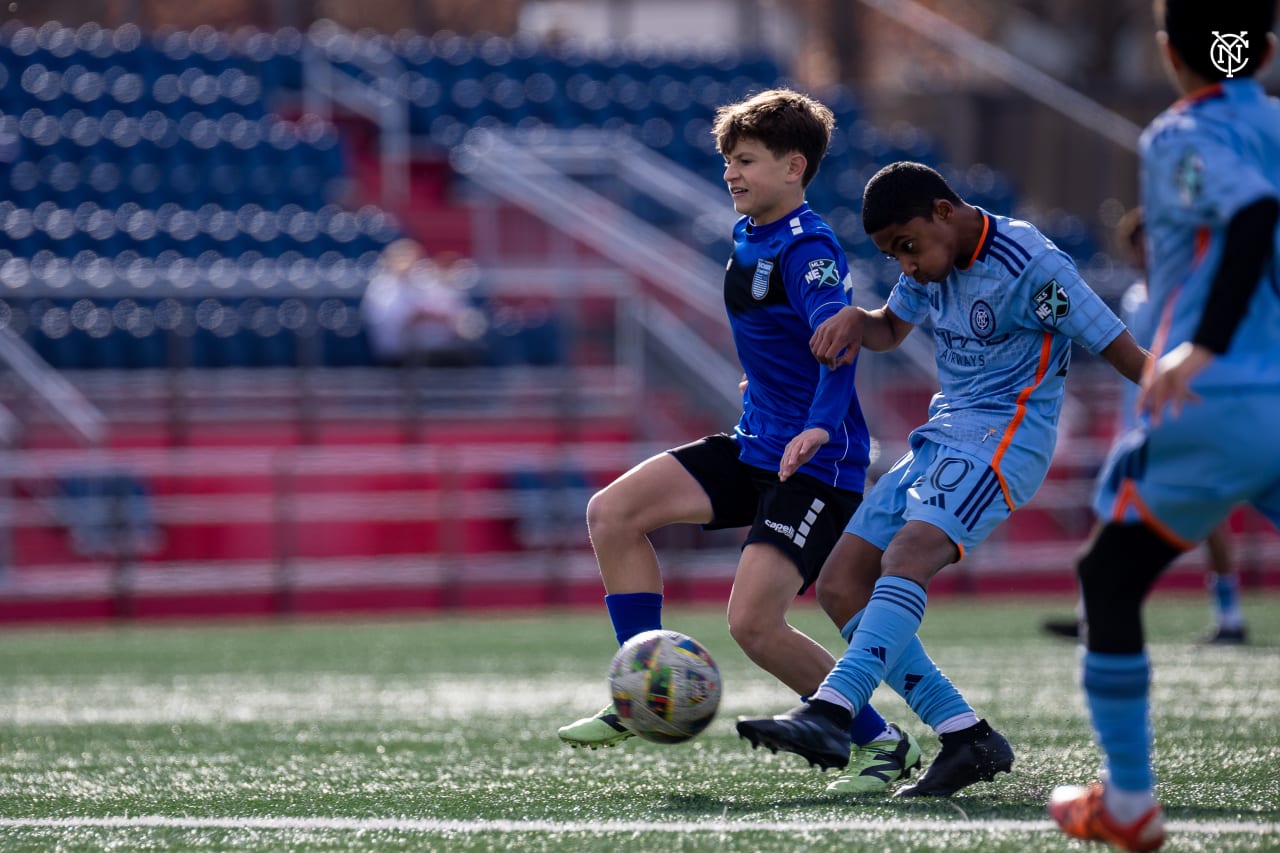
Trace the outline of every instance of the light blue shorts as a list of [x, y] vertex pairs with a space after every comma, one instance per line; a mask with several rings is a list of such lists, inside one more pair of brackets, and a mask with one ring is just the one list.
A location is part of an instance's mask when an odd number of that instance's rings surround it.
[[1143, 522], [1177, 546], [1187, 549], [1200, 541], [1237, 506], [1249, 502], [1274, 524], [1280, 527], [1280, 441], [1274, 431], [1280, 421], [1280, 389], [1204, 393], [1201, 402], [1188, 404], [1177, 418], [1168, 413], [1157, 427], [1138, 426], [1117, 438], [1099, 476], [1093, 507], [1103, 522]]
[[1010, 514], [997, 473], [982, 458], [927, 440], [920, 440], [883, 475], [865, 495], [863, 502], [845, 529], [883, 551], [906, 522], [912, 520], [924, 521], [941, 530], [960, 548], [962, 558], [966, 550], [982, 542]]

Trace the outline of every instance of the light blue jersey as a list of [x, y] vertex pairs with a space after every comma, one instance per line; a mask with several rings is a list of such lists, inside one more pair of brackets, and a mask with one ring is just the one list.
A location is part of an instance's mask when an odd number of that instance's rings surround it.
[[[1149, 306], [1134, 329], [1135, 337], [1157, 357], [1192, 338], [1201, 319], [1213, 277], [1220, 265], [1227, 225], [1241, 209], [1259, 200], [1280, 195], [1280, 107], [1252, 77], [1223, 81], [1176, 103], [1153, 121], [1141, 137], [1141, 195], [1146, 214], [1147, 254], [1149, 261]], [[1280, 280], [1274, 256], [1227, 351], [1193, 381], [1192, 388], [1280, 386]]]
[[[1280, 451], [1266, 428], [1280, 417], [1280, 275], [1273, 255], [1227, 350], [1191, 381], [1201, 400], [1186, 405], [1179, 416], [1168, 412], [1154, 429], [1142, 422], [1118, 439], [1100, 475], [1094, 506], [1101, 519], [1116, 523], [1144, 522], [1177, 547], [1190, 548], [1236, 506], [1248, 501], [1275, 523], [1280, 523]], [[1148, 302], [1135, 314], [1134, 335], [1157, 356], [1193, 339], [1221, 261], [1227, 226], [1240, 210], [1262, 199], [1280, 197], [1280, 107], [1251, 77], [1223, 81], [1179, 101], [1154, 120], [1141, 137], [1143, 199], [1149, 263]]]
[[1042, 482], [1053, 455], [1073, 341], [1096, 355], [1125, 331], [1124, 325], [1082, 279], [1073, 261], [1029, 223], [984, 212], [984, 232], [976, 253], [965, 268], [956, 267], [943, 283], [921, 284], [903, 274], [890, 295], [887, 307], [903, 320], [915, 324], [931, 319], [941, 388], [931, 401], [928, 422], [911, 433], [913, 445], [921, 438], [959, 450], [991, 465], [1010, 510], [1028, 501]]

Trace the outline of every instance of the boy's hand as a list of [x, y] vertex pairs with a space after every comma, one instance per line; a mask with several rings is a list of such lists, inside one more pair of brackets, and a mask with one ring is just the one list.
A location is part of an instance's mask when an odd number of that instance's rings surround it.
[[861, 346], [863, 334], [863, 312], [854, 305], [842, 309], [836, 314], [825, 321], [814, 331], [810, 341], [810, 349], [816, 359], [824, 365], [833, 370], [843, 365], [851, 364], [856, 357]]
[[785, 481], [803, 465], [808, 462], [821, 447], [829, 441], [829, 433], [824, 429], [815, 427], [807, 429], [792, 439], [785, 448], [781, 460], [778, 474], [780, 481]]
[[1190, 388], [1190, 381], [1213, 361], [1214, 355], [1208, 348], [1185, 341], [1157, 360], [1153, 369], [1143, 379], [1138, 399], [1139, 413], [1147, 415], [1153, 426], [1159, 423], [1166, 406], [1170, 407], [1175, 418], [1180, 413], [1184, 404], [1188, 402], [1198, 402], [1200, 398]]

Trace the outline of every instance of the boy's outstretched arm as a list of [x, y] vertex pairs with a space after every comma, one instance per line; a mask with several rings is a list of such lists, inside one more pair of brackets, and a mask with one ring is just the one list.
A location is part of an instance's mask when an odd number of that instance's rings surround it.
[[1140, 384], [1144, 373], [1152, 359], [1151, 354], [1138, 344], [1130, 332], [1126, 329], [1101, 351], [1100, 355], [1122, 375], [1136, 384]]
[[887, 351], [896, 348], [915, 326], [891, 312], [887, 305], [871, 311], [854, 306], [844, 308], [821, 324], [814, 332], [810, 341], [810, 349], [817, 360], [831, 369], [852, 363], [862, 347], [875, 351]]

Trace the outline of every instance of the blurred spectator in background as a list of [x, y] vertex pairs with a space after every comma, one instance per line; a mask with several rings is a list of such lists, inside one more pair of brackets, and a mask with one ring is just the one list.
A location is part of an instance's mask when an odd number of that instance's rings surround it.
[[405, 238], [391, 243], [384, 250], [377, 270], [366, 289], [361, 308], [374, 356], [383, 364], [401, 366], [454, 367], [475, 365], [484, 361], [483, 339], [487, 324], [486, 316], [470, 303], [464, 291], [466, 272], [472, 267], [455, 255], [430, 259], [417, 241]]
[[[1206, 537], [1205, 544], [1209, 559], [1207, 585], [1210, 591], [1213, 621], [1209, 630], [1201, 639], [1202, 643], [1231, 645], [1245, 643], [1247, 639], [1246, 625], [1241, 607], [1239, 578], [1234, 569], [1229, 539], [1229, 523], [1225, 520]], [[1150, 325], [1151, 319], [1143, 315], [1148, 305], [1145, 225], [1141, 206], [1127, 211], [1117, 224], [1115, 235], [1119, 251], [1138, 273], [1139, 277], [1122, 296], [1122, 318], [1131, 330]], [[1071, 638], [1078, 638], [1081, 613], [1079, 608], [1075, 619], [1048, 619], [1042, 625], [1051, 634]], [[1136, 407], [1136, 386], [1125, 385], [1117, 429], [1120, 434], [1128, 429]]]

